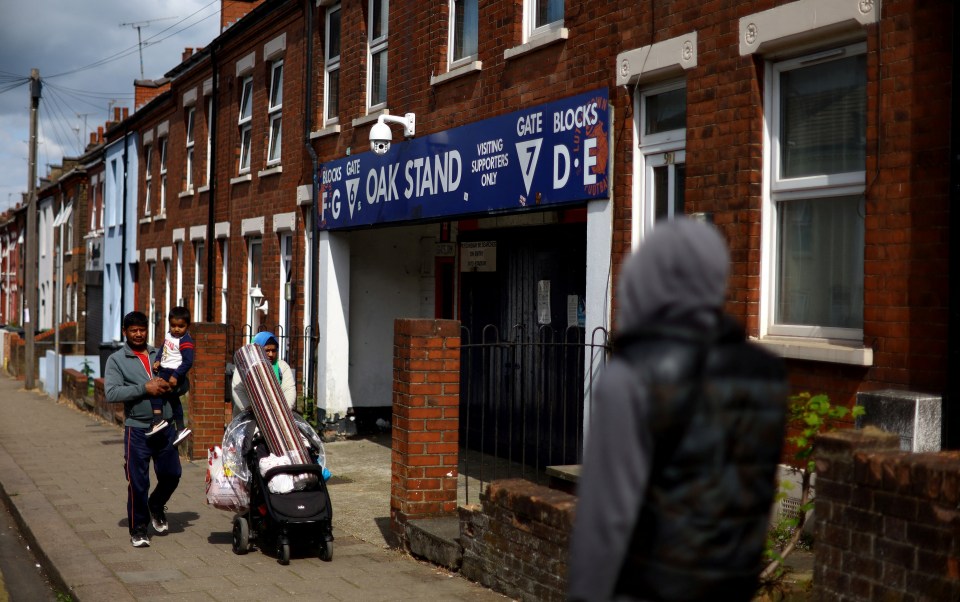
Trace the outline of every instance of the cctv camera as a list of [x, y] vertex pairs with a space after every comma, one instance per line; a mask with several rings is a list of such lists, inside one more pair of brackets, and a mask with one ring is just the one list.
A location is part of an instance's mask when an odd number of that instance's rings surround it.
[[371, 127], [369, 136], [372, 150], [379, 155], [383, 155], [387, 153], [391, 147], [392, 133], [390, 126], [382, 121], [379, 121]]

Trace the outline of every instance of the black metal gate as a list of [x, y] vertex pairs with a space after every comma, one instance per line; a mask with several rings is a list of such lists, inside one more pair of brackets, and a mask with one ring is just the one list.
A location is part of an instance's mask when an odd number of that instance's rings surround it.
[[595, 329], [587, 340], [584, 329], [574, 326], [559, 332], [545, 326], [530, 334], [517, 327], [504, 336], [491, 324], [483, 329], [477, 338], [464, 327], [461, 336], [460, 436], [460, 462], [462, 501], [468, 503], [479, 494], [484, 484], [495, 479], [520, 477], [539, 482], [546, 481], [545, 467], [579, 463], [582, 458], [584, 412], [585, 400], [592, 390], [594, 377], [607, 359], [607, 332], [601, 328]]

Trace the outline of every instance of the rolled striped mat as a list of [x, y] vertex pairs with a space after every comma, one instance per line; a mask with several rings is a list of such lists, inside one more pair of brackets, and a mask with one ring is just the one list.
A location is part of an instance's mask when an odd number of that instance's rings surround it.
[[246, 388], [254, 415], [271, 453], [289, 458], [292, 464], [310, 464], [311, 460], [303, 445], [302, 440], [291, 411], [285, 400], [270, 363], [259, 345], [247, 344], [238, 349], [234, 356], [235, 365]]

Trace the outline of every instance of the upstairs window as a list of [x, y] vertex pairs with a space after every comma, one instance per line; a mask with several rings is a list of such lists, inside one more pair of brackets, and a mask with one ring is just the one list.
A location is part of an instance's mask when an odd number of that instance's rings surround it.
[[249, 172], [250, 168], [252, 125], [252, 100], [253, 78], [248, 76], [242, 82], [238, 124], [239, 128], [240, 140], [239, 173], [244, 173]]
[[192, 106], [187, 109], [186, 116], [186, 167], [185, 190], [189, 192], [193, 190], [194, 183], [193, 179], [194, 159], [194, 133], [195, 107]]
[[525, 33], [528, 40], [539, 35], [548, 33], [563, 26], [564, 12], [564, 0], [525, 0]]
[[450, 67], [455, 67], [476, 59], [478, 52], [478, 0], [450, 0], [450, 20], [449, 61]]
[[341, 29], [341, 9], [339, 4], [327, 10], [325, 48], [325, 88], [324, 123], [333, 123], [338, 121], [339, 109], [339, 85], [340, 63]]
[[159, 215], [164, 216], [165, 214], [167, 183], [167, 147], [168, 137], [159, 138], [160, 156], [160, 186], [159, 209]]
[[144, 216], [150, 216], [152, 211], [152, 190], [152, 164], [153, 150], [152, 146], [148, 145], [144, 147], [144, 151], [145, 187], [143, 213]]
[[387, 101], [387, 67], [388, 17], [389, 7], [388, 0], [369, 0], [368, 45], [368, 112], [385, 108]]
[[269, 136], [267, 164], [271, 165], [279, 162], [281, 158], [283, 85], [283, 61], [277, 61], [272, 64], [268, 112], [269, 120]]

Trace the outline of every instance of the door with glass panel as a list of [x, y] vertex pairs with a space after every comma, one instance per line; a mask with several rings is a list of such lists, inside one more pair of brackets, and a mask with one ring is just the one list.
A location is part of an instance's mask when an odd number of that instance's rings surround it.
[[652, 86], [635, 96], [635, 113], [640, 117], [635, 124], [635, 132], [638, 142], [637, 160], [635, 164], [636, 190], [634, 217], [634, 245], [638, 244], [657, 222], [671, 219], [684, 214], [686, 114], [686, 89], [683, 81]]
[[671, 220], [684, 214], [685, 164], [685, 150], [679, 150], [646, 155], [645, 160], [646, 167], [645, 182], [645, 204], [648, 215], [648, 219], [644, 221], [652, 227], [661, 220]]

